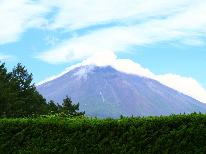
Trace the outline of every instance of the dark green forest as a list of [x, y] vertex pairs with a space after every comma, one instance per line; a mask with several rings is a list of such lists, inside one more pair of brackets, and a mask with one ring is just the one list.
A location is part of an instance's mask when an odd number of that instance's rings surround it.
[[64, 97], [66, 98], [62, 101], [62, 105], [59, 105], [59, 103], [52, 101], [46, 102], [42, 95], [40, 95], [35, 86], [33, 82], [32, 83], [33, 79], [32, 74], [30, 74], [24, 66], [20, 64], [20, 63], [16, 65], [10, 73], [5, 66], [5, 63], [0, 63], [0, 117], [28, 117], [49, 114], [57, 114], [59, 113], [72, 116], [80, 115], [84, 115], [84, 112], [79, 112], [79, 103], [76, 104], [72, 102], [71, 98], [67, 96]]
[[48, 103], [38, 92], [33, 81], [32, 76], [23, 65], [18, 64], [9, 73], [4, 63], [0, 63], [0, 153], [4, 154], [17, 153], [21, 154], [28, 153], [34, 153], [53, 154], [61, 153], [76, 154], [148, 154], [171, 154], [202, 154], [206, 153], [206, 114], [196, 113], [188, 115], [177, 115], [154, 117], [132, 117], [128, 118], [122, 116], [118, 119], [99, 119], [86, 117], [84, 112], [79, 112], [79, 103], [73, 103], [71, 99], [67, 95], [61, 103], [50, 100]]

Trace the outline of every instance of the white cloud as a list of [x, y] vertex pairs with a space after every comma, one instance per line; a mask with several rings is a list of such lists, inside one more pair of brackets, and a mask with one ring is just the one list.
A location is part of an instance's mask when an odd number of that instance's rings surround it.
[[48, 11], [46, 6], [40, 5], [37, 2], [28, 0], [1, 0], [0, 3], [0, 44], [11, 42], [18, 40], [22, 33], [26, 31], [26, 29], [34, 27], [39, 27], [46, 23], [46, 19], [42, 16]]
[[165, 85], [185, 94], [194, 98], [204, 103], [206, 103], [206, 90], [194, 79], [190, 77], [184, 77], [179, 75], [173, 74], [165, 74], [161, 75], [155, 74], [148, 69], [143, 67], [139, 64], [132, 61], [128, 59], [117, 59], [116, 55], [115, 55], [111, 52], [107, 52], [105, 53], [100, 53], [96, 54], [80, 63], [79, 63], [68, 68], [58, 75], [49, 78], [43, 81], [38, 84], [39, 85], [44, 83], [55, 79], [63, 75], [73, 69], [77, 67], [88, 65], [105, 66], [111, 66], [117, 70], [128, 74], [132, 74], [150, 78], [156, 80]]
[[[124, 46], [135, 45], [141, 45], [145, 43], [151, 43], [159, 41], [163, 41], [173, 39], [185, 39], [183, 42], [196, 44], [205, 43], [198, 37], [205, 36], [206, 30], [206, 17], [205, 13], [206, 2], [203, 0], [155, 0], [157, 1], [149, 0], [104, 0], [100, 1], [96, 0], [49, 0], [40, 0], [36, 1], [28, 0], [0, 0], [0, 44], [18, 40], [23, 32], [24, 32], [29, 28], [43, 28], [52, 30], [62, 28], [71, 31], [88, 27], [115, 22], [120, 23], [112, 28], [110, 27], [96, 31], [92, 29], [92, 33], [87, 33], [86, 36], [82, 36], [67, 40], [51, 51], [52, 52], [59, 47], [61, 50], [58, 52], [63, 56], [58, 56], [60, 61], [66, 61], [64, 57], [72, 57], [76, 59], [81, 59], [86, 56], [87, 57], [92, 52], [99, 50], [98, 45], [101, 43], [96, 44], [97, 37], [101, 37], [101, 41], [110, 38], [112, 34], [120, 36], [120, 40], [113, 36], [114, 41], [102, 43], [108, 52], [108, 48], [117, 51], [116, 46], [118, 46], [124, 42]], [[75, 51], [71, 51], [77, 47], [66, 45], [73, 43], [73, 40], [77, 46], [82, 44], [82, 47], [90, 47], [93, 51], [85, 51], [81, 49], [81, 53], [76, 54]], [[42, 59], [47, 61], [51, 58], [53, 62], [52, 56], [44, 53]], [[89, 38], [90, 42], [84, 42]], [[91, 45], [93, 38], [95, 43]], [[81, 44], [77, 43], [82, 40]], [[123, 38], [125, 34], [125, 40]], [[127, 40], [129, 36], [129, 42]], [[120, 47], [118, 48], [125, 49]]]
[[41, 53], [38, 57], [41, 59], [50, 63], [57, 63], [66, 62], [72, 60], [80, 60], [85, 59], [91, 56], [96, 53], [109, 52], [113, 52], [118, 51], [123, 49], [132, 41], [138, 41], [142, 43], [145, 41], [143, 40], [139, 40], [135, 38], [134, 37], [131, 33], [126, 30], [127, 29], [123, 27], [121, 28], [113, 28], [107, 29], [89, 34], [81, 37], [76, 37], [68, 41], [66, 41], [60, 44], [55, 48], [51, 50]]
[[[114, 26], [102, 28], [102, 29], [93, 30], [81, 36], [76, 36], [67, 40], [66, 40], [50, 50], [46, 51], [37, 56], [42, 60], [51, 63], [57, 63], [66, 62], [72, 60], [82, 60], [96, 53], [109, 52], [116, 52], [127, 51], [127, 49], [133, 45], [146, 45], [156, 43], [163, 41], [178, 41], [181, 43], [192, 45], [204, 45], [205, 41], [201, 38], [206, 36], [206, 1], [201, 0], [193, 1], [189, 0], [177, 1], [166, 0], [150, 1], [152, 0], [140, 1], [136, 0], [131, 2], [123, 0], [118, 1], [89, 1], [85, 0], [84, 2], [76, 1], [72, 3], [67, 3], [64, 1], [58, 3], [59, 7], [61, 8], [50, 28], [64, 28], [70, 30], [78, 28], [84, 28], [88, 26], [97, 25], [100, 23], [105, 23], [117, 20], [125, 24], [118, 24]], [[90, 2], [94, 5], [89, 5]]]
[[146, 77], [153, 78], [154, 78], [154, 76], [152, 72], [148, 69], [144, 68], [140, 65], [139, 64], [132, 61], [128, 59], [117, 59], [117, 56], [111, 52], [106, 52], [104, 53], [98, 53], [80, 63], [80, 65], [78, 66], [85, 65], [93, 65], [102, 67], [103, 66], [109, 66], [107, 65], [114, 67], [116, 70], [130, 74], [135, 74]]
[[64, 0], [58, 1], [55, 0], [47, 2], [51, 7], [52, 5], [59, 9], [59, 13], [55, 16], [54, 21], [49, 27], [53, 29], [60, 28], [65, 28], [70, 30], [73, 29], [77, 29], [108, 22], [115, 21], [131, 19], [135, 20], [146, 19], [144, 18], [154, 17], [167, 16], [180, 11], [186, 7], [190, 4], [193, 3], [192, 0], [180, 0], [182, 1], [176, 0], [156, 0], [155, 2], [152, 0], [143, 0], [145, 1], [137, 0], [105, 0], [101, 1], [95, 0], [75, 0], [77, 1], [69, 0]]
[[155, 78], [155, 79], [168, 86], [181, 92], [198, 100], [202, 102], [206, 103], [206, 90], [202, 87], [200, 83], [199, 83], [194, 79], [191, 77], [183, 77], [179, 75], [173, 74], [167, 74], [163, 75], [157, 75]]

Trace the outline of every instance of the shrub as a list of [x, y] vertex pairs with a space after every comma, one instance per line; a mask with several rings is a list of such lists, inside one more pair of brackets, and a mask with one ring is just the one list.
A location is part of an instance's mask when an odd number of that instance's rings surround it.
[[74, 117], [74, 118], [56, 115], [47, 116], [43, 116], [36, 118], [0, 119], [0, 153], [60, 153], [97, 154], [109, 154], [113, 153], [117, 154], [124, 153], [132, 153], [130, 154], [142, 153], [199, 153], [197, 154], [206, 153], [206, 147], [205, 143], [206, 139], [206, 115], [202, 114], [191, 114], [189, 115], [175, 115], [164, 117], [129, 118], [123, 117], [120, 119], [96, 119], [81, 117]]

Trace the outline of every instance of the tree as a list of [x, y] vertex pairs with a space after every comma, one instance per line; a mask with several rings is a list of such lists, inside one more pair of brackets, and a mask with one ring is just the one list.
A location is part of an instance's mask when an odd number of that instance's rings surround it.
[[1, 116], [5, 117], [8, 113], [10, 109], [11, 105], [10, 101], [11, 102], [16, 101], [17, 95], [17, 94], [13, 88], [12, 89], [11, 82], [11, 73], [8, 73], [6, 67], [5, 68], [5, 63], [1, 63], [0, 61], [0, 116]]
[[60, 112], [59, 111], [59, 105], [56, 105], [54, 101], [52, 100], [51, 99], [48, 103], [48, 107], [46, 108], [48, 108], [48, 112], [51, 113], [51, 112], [56, 113]]
[[[17, 112], [15, 115], [18, 116], [25, 116], [35, 114], [45, 113], [46, 111], [46, 100], [42, 97], [44, 96], [40, 95], [35, 86], [32, 82], [33, 79], [32, 74], [29, 74], [26, 68], [19, 63], [13, 70], [12, 73], [12, 84], [13, 88], [17, 91], [18, 97], [18, 101], [14, 104], [12, 105], [17, 106], [16, 108]], [[19, 106], [17, 105], [21, 105], [21, 107]]]
[[74, 116], [84, 115], [86, 113], [84, 112], [79, 112], [79, 103], [75, 104], [73, 104], [72, 100], [67, 95], [65, 99], [63, 99], [63, 102], [62, 111], [66, 114]]
[[46, 100], [40, 95], [36, 89], [35, 85], [32, 83], [33, 77], [32, 79], [32, 74], [29, 74], [25, 67], [20, 64], [17, 64], [17, 66], [13, 68], [12, 72], [7, 72], [7, 70], [4, 63], [0, 65], [0, 116], [13, 117], [18, 117], [29, 116], [35, 114], [41, 114], [46, 113], [47, 109]]
[[12, 78], [15, 85], [17, 89], [21, 94], [23, 96], [27, 95], [25, 94], [27, 93], [33, 91], [31, 92], [35, 91], [35, 87], [32, 83], [33, 77], [32, 79], [32, 74], [29, 74], [27, 70], [26, 68], [25, 70], [25, 66], [22, 66], [19, 62], [16, 67], [13, 68], [12, 74]]

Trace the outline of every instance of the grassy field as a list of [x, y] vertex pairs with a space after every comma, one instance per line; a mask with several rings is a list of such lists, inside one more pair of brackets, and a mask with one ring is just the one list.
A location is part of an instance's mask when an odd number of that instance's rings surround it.
[[142, 154], [152, 153], [156, 154], [161, 153], [172, 153], [176, 154], [181, 153], [202, 154], [206, 153], [206, 115], [202, 114], [191, 114], [189, 115], [176, 115], [157, 117], [130, 118], [112, 119], [72, 118], [53, 116], [49, 116], [33, 118], [4, 119], [0, 119], [0, 153], [4, 154], [9, 153], [41, 153], [48, 154], [52, 153], [85, 154], [128, 154], [144, 153]]

